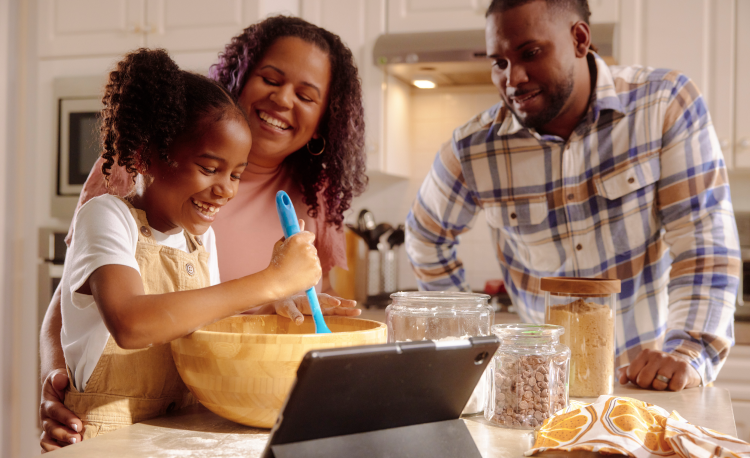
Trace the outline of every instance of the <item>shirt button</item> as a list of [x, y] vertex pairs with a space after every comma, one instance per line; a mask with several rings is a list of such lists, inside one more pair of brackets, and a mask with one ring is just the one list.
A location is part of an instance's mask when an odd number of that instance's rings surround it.
[[196, 239], [196, 243], [201, 246], [203, 245], [202, 242], [201, 238], [200, 236], [196, 236], [195, 239]]
[[633, 177], [629, 177], [631, 178], [628, 178], [627, 182], [630, 184], [634, 183], [635, 179]]
[[151, 236], [151, 232], [148, 227], [144, 226], [141, 226], [140, 231], [145, 237], [149, 237]]
[[581, 244], [579, 244], [581, 243], [577, 244], [576, 249], [579, 251], [581, 251], [583, 248]]
[[511, 219], [516, 219], [517, 217], [516, 213], [511, 213], [510, 216]]
[[567, 197], [568, 200], [573, 200], [574, 198], [574, 194], [570, 193], [572, 194], [568, 194]]
[[186, 270], [189, 276], [193, 276], [195, 272], [194, 266], [190, 263], [187, 263], [186, 266]]

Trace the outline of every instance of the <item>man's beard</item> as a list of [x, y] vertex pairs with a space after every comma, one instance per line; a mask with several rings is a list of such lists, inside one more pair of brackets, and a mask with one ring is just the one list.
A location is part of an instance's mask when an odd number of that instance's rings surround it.
[[573, 91], [574, 86], [573, 67], [569, 71], [567, 78], [555, 85], [552, 91], [545, 91], [549, 99], [549, 105], [537, 114], [528, 114], [525, 118], [516, 112], [512, 103], [508, 103], [508, 107], [515, 115], [524, 127], [539, 131], [546, 125], [558, 117]]

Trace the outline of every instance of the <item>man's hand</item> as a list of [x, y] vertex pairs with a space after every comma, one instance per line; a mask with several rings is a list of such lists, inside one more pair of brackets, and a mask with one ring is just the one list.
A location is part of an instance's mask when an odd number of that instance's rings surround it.
[[43, 431], [41, 436], [40, 443], [43, 453], [57, 449], [67, 445], [76, 443], [82, 440], [81, 434], [83, 427], [82, 421], [63, 405], [65, 390], [68, 384], [68, 377], [65, 369], [56, 369], [51, 371], [43, 383], [39, 413]]
[[[680, 391], [685, 388], [700, 386], [701, 378], [697, 371], [687, 360], [675, 355], [652, 349], [643, 349], [629, 366], [619, 368], [617, 374], [620, 384], [626, 385], [629, 381], [645, 389]], [[666, 378], [668, 382], [661, 379]]]
[[[293, 296], [273, 303], [277, 314], [292, 319], [297, 325], [301, 325], [304, 319], [304, 315], [312, 315], [311, 309], [306, 295], [302, 294]], [[361, 310], [354, 308], [356, 305], [356, 301], [334, 297], [324, 293], [318, 293], [317, 295], [323, 316], [324, 315], [357, 316], [361, 314]]]

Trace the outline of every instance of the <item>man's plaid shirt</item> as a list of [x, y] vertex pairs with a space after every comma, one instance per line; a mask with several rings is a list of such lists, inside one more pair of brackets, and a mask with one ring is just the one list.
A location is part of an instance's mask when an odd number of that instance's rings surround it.
[[462, 265], [455, 253], [460, 234], [470, 229], [482, 208], [492, 231], [496, 255], [510, 295], [525, 322], [544, 322], [544, 297], [539, 278], [549, 276], [617, 278], [623, 282], [617, 310], [617, 367], [630, 363], [642, 348], [655, 348], [687, 357], [706, 383], [715, 379], [733, 343], [733, 318], [740, 266], [738, 240], [723, 157], [705, 102], [693, 82], [676, 71], [638, 67], [609, 67], [592, 52], [588, 63], [596, 65], [597, 78], [588, 111], [568, 140], [524, 128], [501, 102], [454, 131], [453, 138], [441, 148], [408, 216], [406, 247], [422, 290], [468, 290]]

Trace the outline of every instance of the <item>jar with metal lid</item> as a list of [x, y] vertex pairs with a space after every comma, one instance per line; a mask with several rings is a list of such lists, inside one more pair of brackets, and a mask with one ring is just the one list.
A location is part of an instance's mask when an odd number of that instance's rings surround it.
[[[388, 342], [397, 342], [427, 340], [439, 341], [465, 339], [476, 336], [489, 336], [494, 318], [494, 311], [489, 305], [489, 295], [459, 292], [419, 291], [421, 292], [398, 292], [390, 295], [392, 302], [386, 309], [386, 322], [388, 330]], [[478, 413], [484, 410], [487, 379], [485, 374], [479, 382], [464, 410], [464, 414]]]
[[526, 324], [500, 324], [492, 327], [492, 331], [502, 342], [490, 365], [490, 379], [485, 416], [487, 420], [505, 427], [517, 429], [535, 429], [541, 426], [544, 420], [568, 404], [568, 386], [570, 351], [566, 346], [560, 343], [560, 337], [565, 331], [561, 326]]
[[541, 279], [541, 288], [545, 293], [545, 323], [563, 326], [566, 330], [560, 341], [571, 349], [570, 388], [570, 397], [594, 397], [612, 394], [614, 389], [615, 351], [615, 330], [617, 294], [621, 289], [620, 280], [612, 279], [546, 277]]

